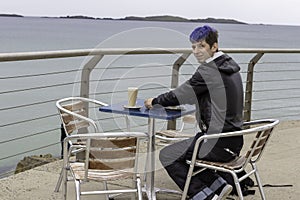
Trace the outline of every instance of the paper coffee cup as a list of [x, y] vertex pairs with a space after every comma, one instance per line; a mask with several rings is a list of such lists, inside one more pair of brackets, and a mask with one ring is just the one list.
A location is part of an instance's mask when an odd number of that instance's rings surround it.
[[128, 106], [135, 106], [136, 104], [138, 89], [137, 87], [128, 87]]

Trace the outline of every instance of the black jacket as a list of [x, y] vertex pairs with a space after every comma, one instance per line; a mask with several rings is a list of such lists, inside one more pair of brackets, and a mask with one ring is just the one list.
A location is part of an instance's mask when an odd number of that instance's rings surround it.
[[[196, 114], [197, 120], [202, 131], [208, 134], [241, 130], [243, 122], [243, 87], [241, 77], [239, 72], [240, 68], [236, 62], [232, 58], [225, 54], [224, 54], [207, 63], [201, 64], [191, 78], [174, 90], [160, 95], [153, 100], [152, 104], [159, 104], [163, 106], [173, 106], [183, 104], [196, 104]], [[243, 144], [243, 137], [236, 137], [232, 138], [228, 138], [217, 141], [217, 146], [224, 147], [231, 147], [232, 150], [240, 149]]]

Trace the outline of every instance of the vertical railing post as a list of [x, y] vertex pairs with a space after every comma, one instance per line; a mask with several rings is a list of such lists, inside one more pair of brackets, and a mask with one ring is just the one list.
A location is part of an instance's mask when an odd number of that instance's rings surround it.
[[[82, 71], [81, 78], [80, 96], [82, 97], [89, 98], [89, 94], [90, 78], [90, 74], [91, 72], [104, 56], [105, 55], [97, 55], [91, 58], [84, 66]], [[87, 102], [84, 106], [84, 107], [86, 111], [88, 116], [88, 107]]]
[[[81, 78], [80, 95], [82, 97], [89, 98], [89, 92], [90, 78], [90, 74], [91, 72], [104, 56], [105, 55], [95, 55], [97, 56], [93, 56], [84, 66], [82, 70]], [[79, 152], [76, 156], [77, 159], [84, 159], [85, 157], [85, 153], [83, 152]], [[88, 102], [84, 102], [84, 108], [86, 112], [87, 116], [89, 116]], [[83, 128], [79, 130], [78, 133], [84, 133], [88, 132], [87, 128]]]
[[247, 75], [246, 88], [245, 94], [244, 111], [244, 121], [250, 121], [251, 119], [252, 100], [253, 85], [254, 67], [259, 60], [264, 54], [265, 53], [257, 53], [250, 61], [248, 65]]
[[[184, 63], [190, 55], [192, 53], [186, 53], [184, 54], [183, 54], [177, 59], [173, 65], [172, 72], [171, 85], [171, 89], [177, 87], [179, 82], [179, 70]], [[167, 129], [170, 129], [175, 130], [176, 128], [176, 120], [170, 120], [167, 125]]]

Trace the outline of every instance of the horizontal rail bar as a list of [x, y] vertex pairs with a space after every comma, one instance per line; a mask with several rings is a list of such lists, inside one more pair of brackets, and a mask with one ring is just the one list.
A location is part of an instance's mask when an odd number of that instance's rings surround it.
[[154, 49], [148, 48], [150, 49], [139, 49], [129, 48], [127, 49], [86, 49], [72, 50], [50, 51], [39, 52], [9, 53], [1, 53], [0, 56], [0, 62], [7, 61], [33, 60], [40, 59], [62, 58], [69, 57], [94, 56], [95, 55], [120, 55], [124, 54], [128, 55], [145, 54], [173, 54], [185, 52], [191, 52], [191, 49], [187, 48], [182, 48]]
[[277, 98], [276, 97], [261, 99], [252, 99], [253, 102], [266, 101], [282, 100], [291, 99], [298, 99], [299, 98], [300, 100], [300, 96], [291, 96], [287, 97], [283, 97]]
[[[109, 49], [91, 49], [67, 50], [55, 51], [33, 52], [6, 53], [0, 53], [0, 62], [15, 61], [26, 60], [49, 59], [55, 58], [78, 57], [83, 56], [106, 55], [120, 55], [124, 54], [128, 55], [149, 54], [171, 54], [188, 53], [192, 53], [192, 50], [189, 48], [149, 48], [145, 49], [125, 48], [120, 49], [118, 48], [114, 49], [107, 48]], [[220, 50], [229, 53], [300, 53], [300, 49], [264, 49], [242, 48], [220, 48]]]
[[32, 134], [27, 135], [20, 137], [13, 138], [8, 140], [0, 141], [0, 144], [2, 144], [18, 140], [26, 138], [31, 137], [38, 135], [39, 135], [47, 133], [54, 131], [60, 130], [60, 128], [55, 128], [48, 130], [39, 132]]
[[258, 83], [273, 82], [278, 82], [293, 81], [299, 81], [300, 79], [300, 78], [291, 78], [289, 79], [274, 79], [266, 80], [262, 80], [258, 81], [260, 80], [253, 81], [254, 83]]
[[53, 143], [43, 146], [29, 150], [25, 151], [15, 154], [0, 158], [0, 161], [6, 159], [20, 155], [21, 155], [31, 152], [42, 149], [46, 149], [45, 148], [59, 144], [61, 143], [59, 142], [55, 142], [57, 143]]
[[2, 111], [14, 109], [27, 107], [32, 106], [39, 105], [47, 103], [55, 102], [60, 99], [58, 98], [56, 99], [55, 99], [39, 102], [35, 102], [28, 104], [23, 104], [15, 106], [8, 107], [4, 108], [0, 108], [0, 111]]
[[[276, 110], [286, 108], [286, 106], [280, 106], [276, 107], [272, 107], [260, 109], [252, 109], [252, 111], [261, 112], [268, 110]], [[288, 108], [299, 108], [300, 106], [300, 105], [289, 105]]]
[[75, 82], [64, 83], [52, 85], [43, 86], [28, 88], [13, 90], [0, 92], [0, 95], [3, 94], [11, 93], [22, 92], [33, 90], [38, 90], [48, 88], [55, 87], [59, 87], [69, 85], [78, 84], [82, 82], [80, 81], [73, 81]]
[[58, 114], [51, 114], [49, 115], [36, 117], [36, 118], [29, 119], [15, 122], [10, 123], [6, 124], [1, 124], [0, 127], [1, 128], [3, 127], [15, 125], [28, 122], [34, 121], [42, 119], [46, 119], [46, 118], [58, 116]]
[[279, 91], [294, 90], [299, 90], [300, 88], [300, 87], [294, 87], [292, 88], [280, 88], [268, 89], [254, 90], [253, 89], [253, 93], [256, 92], [266, 92]]
[[81, 71], [81, 69], [78, 69], [74, 70], [63, 71], [51, 72], [46, 73], [34, 74], [27, 74], [23, 75], [13, 76], [0, 77], [0, 80], [10, 79], [23, 78], [28, 78], [40, 76], [44, 76], [62, 74], [73, 72], [77, 72]]

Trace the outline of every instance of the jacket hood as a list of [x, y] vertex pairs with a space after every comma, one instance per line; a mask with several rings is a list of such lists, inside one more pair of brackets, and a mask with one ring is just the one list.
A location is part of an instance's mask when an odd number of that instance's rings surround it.
[[223, 54], [223, 55], [215, 59], [212, 63], [213, 63], [217, 66], [218, 70], [224, 73], [228, 74], [232, 74], [237, 72], [240, 71], [240, 68], [238, 64], [230, 57], [226, 54]]

